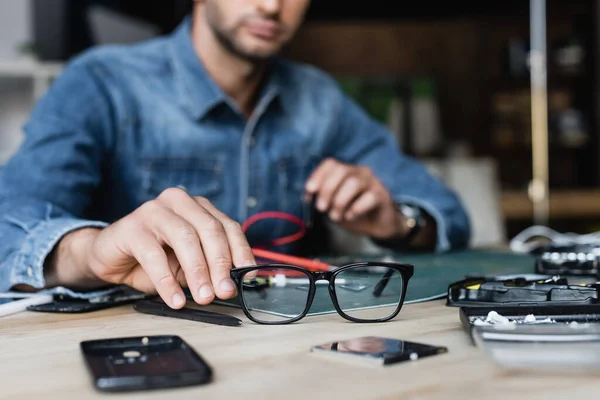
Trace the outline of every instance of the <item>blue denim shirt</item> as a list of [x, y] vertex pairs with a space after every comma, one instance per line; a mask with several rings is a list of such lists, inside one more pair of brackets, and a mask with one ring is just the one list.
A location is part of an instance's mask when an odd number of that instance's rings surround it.
[[[248, 119], [207, 74], [193, 49], [189, 18], [171, 35], [134, 45], [105, 46], [89, 50], [72, 61], [35, 107], [25, 127], [26, 138], [21, 148], [0, 170], [0, 290], [6, 290], [19, 283], [41, 288], [45, 285], [43, 270], [45, 259], [64, 235], [80, 227], [102, 227], [124, 216], [170, 187], [184, 186], [191, 195], [206, 197], [221, 210], [240, 223], [259, 211], [283, 211], [305, 217], [302, 195], [305, 182], [318, 162], [328, 157], [370, 167], [389, 190], [396, 201], [418, 204], [436, 219], [438, 226], [437, 251], [466, 246], [470, 232], [467, 215], [456, 195], [426, 171], [423, 165], [401, 153], [389, 131], [371, 118], [341, 91], [333, 78], [315, 68], [279, 59], [273, 61], [271, 74], [263, 89], [252, 117]], [[258, 224], [247, 234], [251, 244], [260, 244], [285, 233], [288, 228], [281, 222]]]

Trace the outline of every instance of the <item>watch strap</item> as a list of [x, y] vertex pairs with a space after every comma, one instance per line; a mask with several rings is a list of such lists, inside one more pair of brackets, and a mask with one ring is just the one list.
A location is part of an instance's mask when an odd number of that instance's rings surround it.
[[411, 244], [413, 240], [423, 228], [424, 222], [423, 212], [418, 207], [402, 204], [397, 206], [399, 210], [404, 216], [409, 230], [407, 234], [403, 240], [407, 246]]
[[404, 204], [396, 204], [398, 211], [404, 216], [406, 225], [409, 229], [407, 234], [386, 239], [372, 239], [375, 243], [384, 247], [400, 249], [406, 250], [411, 248], [411, 244], [414, 239], [422, 229], [425, 223], [424, 213], [420, 208], [412, 205]]

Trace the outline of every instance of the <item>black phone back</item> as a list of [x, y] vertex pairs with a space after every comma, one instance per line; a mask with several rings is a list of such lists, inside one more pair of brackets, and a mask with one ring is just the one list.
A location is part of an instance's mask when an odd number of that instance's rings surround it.
[[169, 388], [204, 384], [212, 380], [212, 369], [193, 348], [178, 336], [159, 336], [133, 337], [86, 341], [82, 342], [80, 346], [88, 368], [94, 380], [95, 387], [99, 390], [112, 392]]

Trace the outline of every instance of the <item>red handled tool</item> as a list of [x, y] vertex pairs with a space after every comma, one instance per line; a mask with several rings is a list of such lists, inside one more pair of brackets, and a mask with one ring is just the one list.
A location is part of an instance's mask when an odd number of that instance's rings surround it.
[[[303, 238], [307, 231], [305, 223], [299, 218], [293, 215], [287, 213], [274, 211], [272, 212], [265, 212], [256, 214], [249, 218], [241, 227], [245, 233], [253, 223], [267, 219], [278, 219], [291, 222], [299, 226], [299, 231], [293, 234], [280, 238], [275, 239], [271, 241], [271, 245], [279, 246], [295, 242]], [[281, 263], [294, 265], [306, 268], [312, 271], [330, 271], [333, 267], [328, 264], [318, 260], [284, 254], [254, 247], [252, 250], [255, 257], [273, 262], [277, 262]]]

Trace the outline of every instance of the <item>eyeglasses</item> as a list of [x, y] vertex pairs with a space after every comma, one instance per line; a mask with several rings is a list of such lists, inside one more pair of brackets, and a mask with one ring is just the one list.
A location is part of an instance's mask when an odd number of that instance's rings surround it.
[[[247, 317], [256, 323], [273, 325], [293, 323], [305, 317], [311, 308], [317, 292], [321, 293], [326, 287], [335, 309], [343, 318], [353, 322], [383, 322], [391, 320], [398, 314], [403, 304], [409, 280], [415, 271], [413, 265], [381, 262], [362, 262], [342, 266], [331, 271], [314, 272], [298, 266], [282, 264], [269, 264], [232, 269], [230, 274], [237, 287], [240, 304]], [[317, 296], [316, 312], [329, 310], [329, 306], [323, 302], [323, 296]]]

